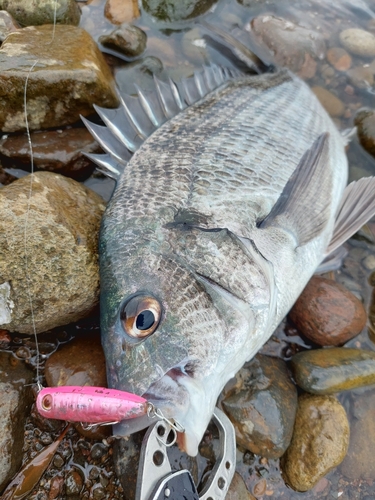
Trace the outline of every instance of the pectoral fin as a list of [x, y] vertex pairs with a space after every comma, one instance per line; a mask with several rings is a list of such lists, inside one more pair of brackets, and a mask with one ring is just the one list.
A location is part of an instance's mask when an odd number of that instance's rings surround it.
[[362, 227], [371, 217], [375, 215], [375, 177], [367, 177], [351, 183], [347, 186], [344, 192], [338, 212], [335, 224], [333, 236], [327, 249], [327, 255], [331, 254]]
[[329, 134], [325, 133], [319, 136], [310, 148], [305, 152], [296, 169], [285, 186], [278, 200], [267, 217], [258, 226], [264, 228], [272, 226], [278, 226], [290, 232], [296, 240], [296, 246], [302, 246], [321, 233], [329, 219], [330, 215], [329, 209], [331, 194], [331, 182], [327, 168], [329, 151]]

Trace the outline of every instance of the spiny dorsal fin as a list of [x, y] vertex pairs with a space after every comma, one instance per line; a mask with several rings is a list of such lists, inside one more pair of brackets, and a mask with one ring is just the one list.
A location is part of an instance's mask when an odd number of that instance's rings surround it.
[[297, 167], [285, 186], [278, 200], [267, 217], [258, 227], [265, 228], [272, 226], [281, 227], [293, 234], [296, 241], [296, 246], [302, 246], [321, 233], [329, 218], [329, 204], [331, 185], [326, 166], [328, 162], [329, 148], [329, 134], [325, 133], [319, 136], [310, 148], [304, 154]]
[[151, 91], [145, 91], [138, 88], [138, 96], [120, 96], [121, 105], [115, 109], [107, 109], [94, 106], [97, 112], [105, 124], [105, 127], [91, 123], [82, 117], [83, 121], [90, 132], [99, 143], [106, 153], [105, 155], [86, 155], [99, 166], [100, 171], [112, 178], [118, 179], [122, 172], [127, 162], [144, 141], [148, 137], [167, 120], [175, 116], [188, 105], [192, 105], [223, 84], [239, 74], [235, 70], [230, 70], [213, 64], [195, 72], [192, 77], [186, 78], [177, 83], [170, 80], [167, 84], [155, 78], [155, 89]]
[[351, 183], [347, 186], [344, 192], [338, 212], [335, 224], [333, 236], [327, 250], [327, 255], [331, 254], [361, 228], [371, 217], [375, 215], [375, 177], [367, 177]]

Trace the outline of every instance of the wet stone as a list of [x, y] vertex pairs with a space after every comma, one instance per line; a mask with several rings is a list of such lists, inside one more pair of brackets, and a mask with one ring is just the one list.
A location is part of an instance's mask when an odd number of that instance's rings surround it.
[[[95, 167], [92, 162], [81, 153], [100, 153], [101, 149], [86, 128], [68, 128], [60, 130], [32, 132], [31, 137], [33, 152], [33, 162], [35, 170], [45, 170], [57, 173], [82, 181], [88, 178], [93, 172]], [[0, 139], [0, 160], [3, 166], [9, 168], [20, 168], [30, 171], [30, 150], [27, 134], [7, 135]]]
[[[97, 245], [100, 220], [105, 207], [101, 198], [90, 190], [72, 179], [48, 172], [36, 172], [31, 180], [29, 175], [0, 189], [0, 306], [1, 328], [22, 333], [32, 333], [33, 329], [30, 309], [29, 292], [33, 298], [33, 309], [36, 331], [41, 332], [76, 321], [91, 312], [98, 302], [99, 281]], [[27, 215], [27, 248], [29, 283], [25, 278], [25, 223]], [[30, 184], [33, 190], [30, 197]]]
[[297, 391], [288, 374], [285, 362], [283, 360], [258, 354], [251, 362], [245, 364], [237, 375], [234, 388], [232, 381], [227, 387], [222, 405], [224, 410], [235, 426], [237, 444], [254, 453], [269, 458], [278, 458], [283, 454], [289, 445], [292, 435], [297, 405]]
[[139, 432], [116, 440], [113, 447], [113, 456], [115, 472], [120, 481], [123, 488], [126, 493], [125, 496], [126, 500], [131, 500], [135, 498], [137, 477], [136, 471], [138, 470], [139, 461], [140, 457], [140, 453], [144, 432]]
[[66, 475], [65, 480], [65, 492], [67, 497], [77, 495], [80, 493], [83, 485], [83, 480], [81, 474], [76, 470], [72, 470]]
[[347, 452], [349, 440], [349, 423], [344, 409], [334, 396], [316, 396], [304, 394], [299, 398], [297, 413], [292, 441], [281, 462], [283, 474], [286, 481], [292, 488], [298, 491], [306, 491], [314, 487], [328, 472], [341, 463]]
[[373, 86], [374, 80], [374, 73], [371, 69], [367, 67], [360, 66], [351, 69], [347, 71], [347, 76], [351, 84], [355, 87], [359, 89], [367, 89]]
[[375, 384], [375, 352], [356, 349], [342, 348], [332, 348], [328, 349], [320, 349], [298, 353], [291, 359], [291, 365], [296, 383], [304, 390], [313, 394], [332, 394], [341, 391], [348, 390], [368, 385]]
[[323, 36], [319, 33], [297, 25], [288, 20], [268, 15], [263, 15], [252, 19], [251, 24], [252, 30], [261, 45], [267, 48], [277, 64], [288, 68], [292, 71], [297, 73], [302, 71], [305, 78], [310, 78], [315, 75], [316, 67], [316, 61], [324, 58], [326, 50], [325, 42]]
[[363, 110], [358, 113], [355, 118], [355, 124], [357, 127], [357, 132], [359, 140], [363, 148], [370, 154], [375, 157], [375, 110]]
[[236, 472], [233, 478], [230, 486], [226, 496], [226, 500], [255, 500], [255, 497], [248, 491], [245, 483], [240, 474]]
[[3, 10], [0, 10], [0, 42], [3, 42], [7, 35], [12, 32], [15, 31], [20, 28], [20, 26], [7, 11]]
[[147, 13], [162, 21], [167, 21], [171, 22], [180, 21], [196, 17], [204, 13], [215, 4], [215, 0], [180, 0], [177, 2], [174, 0], [143, 0], [142, 3], [143, 7]]
[[345, 107], [341, 100], [328, 90], [320, 86], [312, 87], [312, 90], [322, 105], [326, 110], [330, 116], [335, 117], [339, 117], [343, 115], [345, 110]]
[[105, 6], [104, 11], [104, 15], [114, 24], [130, 23], [139, 17], [140, 13], [137, 0], [107, 0]]
[[350, 480], [356, 480], [360, 479], [371, 480], [375, 479], [374, 449], [375, 439], [375, 392], [371, 391], [360, 395], [356, 394], [354, 404], [354, 418], [351, 422], [350, 436], [350, 440], [348, 452], [343, 462], [340, 467], [340, 471]]
[[1, 451], [0, 456], [0, 493], [22, 464], [22, 450], [24, 442], [24, 427], [29, 408], [33, 399], [30, 385], [33, 380], [33, 372], [26, 367], [23, 361], [20, 361], [13, 357], [12, 353], [6, 352], [0, 352], [0, 447]]
[[302, 334], [312, 341], [322, 346], [341, 345], [345, 343], [360, 333], [366, 325], [367, 317], [366, 311], [360, 301], [342, 285], [332, 280], [318, 276], [314, 276], [308, 283], [289, 314], [290, 318]]
[[354, 28], [350, 28], [341, 32], [339, 37], [341, 45], [352, 54], [364, 57], [375, 57], [375, 36], [369, 32], [359, 29]]
[[139, 56], [143, 53], [146, 47], [147, 39], [146, 33], [138, 27], [127, 24], [123, 24], [108, 35], [104, 35], [99, 38], [99, 42], [106, 47], [122, 52], [125, 55], [130, 58]]
[[[77, 122], [81, 114], [86, 116], [92, 113], [92, 103], [105, 107], [116, 107], [118, 103], [114, 81], [103, 57], [90, 35], [82, 29], [72, 26], [56, 25], [52, 44], [53, 24], [36, 27], [29, 27], [10, 34], [1, 46], [0, 55], [0, 129], [5, 132], [9, 132], [25, 130], [24, 103], [24, 95], [25, 79], [28, 74], [27, 105], [29, 126], [31, 130], [67, 125]], [[29, 68], [38, 60], [31, 73]]]
[[333, 47], [328, 50], [326, 56], [328, 61], [336, 70], [341, 71], [346, 71], [350, 68], [352, 63], [352, 59], [350, 55], [343, 48], [337, 47]]
[[3, 9], [10, 13], [23, 27], [28, 26], [35, 26], [47, 24], [53, 24], [56, 15], [56, 24], [78, 25], [80, 20], [80, 10], [75, 0], [59, 0], [57, 3], [56, 0], [0, 0], [0, 9]]

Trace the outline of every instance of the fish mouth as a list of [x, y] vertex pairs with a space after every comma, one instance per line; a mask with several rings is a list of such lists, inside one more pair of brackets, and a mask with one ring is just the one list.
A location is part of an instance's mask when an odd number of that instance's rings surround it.
[[172, 368], [162, 377], [151, 385], [142, 396], [151, 403], [168, 419], [174, 421], [180, 426], [184, 428], [184, 433], [178, 433], [178, 437], [177, 441], [180, 449], [191, 456], [196, 456], [198, 452], [198, 447], [212, 415], [216, 401], [216, 396], [212, 399], [212, 389], [208, 392], [206, 389], [207, 385], [201, 380], [194, 376], [191, 370], [185, 365], [180, 365]]

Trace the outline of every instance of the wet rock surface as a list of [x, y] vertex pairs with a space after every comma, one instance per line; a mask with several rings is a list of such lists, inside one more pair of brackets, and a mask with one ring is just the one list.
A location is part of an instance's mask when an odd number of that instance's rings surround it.
[[310, 340], [322, 346], [338, 345], [342, 345], [360, 333], [366, 325], [367, 318], [367, 314], [361, 302], [343, 286], [332, 280], [318, 276], [314, 276], [309, 282], [288, 315], [301, 333]]
[[52, 25], [25, 28], [9, 35], [0, 50], [0, 129], [5, 132], [25, 130], [24, 103], [24, 95], [25, 79], [28, 74], [27, 107], [29, 128], [33, 130], [70, 124], [79, 120], [80, 114], [85, 115], [92, 113], [92, 103], [107, 107], [115, 107], [118, 103], [113, 80], [110, 71], [96, 45], [89, 35], [83, 30], [77, 27], [57, 25], [54, 30]]
[[[66, 128], [68, 129], [52, 130], [35, 132], [30, 134], [33, 153], [33, 164], [35, 170], [46, 170], [64, 175], [80, 181], [87, 179], [93, 172], [95, 167], [92, 162], [85, 157], [81, 152], [92, 153], [100, 153], [101, 149], [86, 128]], [[13, 168], [20, 168], [30, 171], [30, 148], [28, 138], [26, 134], [11, 135], [4, 136], [0, 140], [0, 161], [4, 167]]]
[[341, 463], [348, 449], [349, 437], [349, 424], [345, 410], [334, 396], [323, 396], [301, 395], [299, 400], [292, 442], [282, 460], [282, 470], [287, 483], [294, 489], [298, 491], [306, 491], [312, 488], [325, 475], [336, 466]]
[[354, 415], [354, 420], [351, 424], [350, 431], [350, 440], [348, 452], [340, 467], [340, 471], [350, 480], [357, 480], [360, 478], [371, 481], [375, 479], [375, 465], [373, 459], [373, 444], [375, 441], [375, 394], [372, 390], [369, 394], [356, 394], [353, 399]]
[[355, 120], [355, 124], [357, 127], [357, 132], [359, 140], [364, 149], [370, 154], [375, 157], [375, 112], [372, 110], [364, 110], [359, 112], [356, 116]]
[[351, 53], [359, 56], [366, 57], [375, 57], [375, 36], [369, 32], [361, 29], [352, 28], [342, 31], [340, 34], [340, 41], [343, 47]]
[[288, 20], [268, 15], [262, 15], [252, 20], [251, 24], [252, 30], [261, 45], [267, 47], [272, 54], [275, 62], [280, 66], [286, 67], [297, 73], [302, 71], [305, 78], [311, 78], [315, 75], [316, 67], [316, 61], [324, 57], [326, 50], [325, 42], [321, 34], [297, 25]]
[[293, 427], [297, 406], [297, 391], [288, 374], [285, 362], [281, 360], [258, 354], [251, 362], [245, 364], [236, 377], [235, 387], [230, 388], [232, 383], [228, 384], [222, 404], [223, 408], [235, 426], [237, 444], [254, 453], [269, 458], [278, 458], [284, 453], [288, 446], [292, 437]]
[[255, 500], [255, 497], [248, 491], [245, 483], [239, 473], [235, 473], [229, 489], [226, 496], [226, 500]]
[[137, 0], [107, 0], [105, 4], [104, 11], [104, 15], [114, 24], [130, 23], [139, 17], [140, 13]]
[[291, 361], [291, 365], [296, 383], [303, 389], [308, 392], [315, 394], [331, 394], [342, 391], [373, 384], [375, 383], [375, 353], [372, 351], [344, 348], [329, 348], [302, 352], [295, 355]]
[[147, 90], [153, 90], [155, 87], [153, 75], [159, 76], [163, 69], [163, 65], [159, 58], [148, 56], [126, 66], [126, 68], [119, 68], [115, 73], [115, 80], [121, 92], [130, 95], [135, 93], [136, 89], [135, 84], [142, 80], [142, 89]]
[[352, 59], [350, 55], [342, 48], [338, 47], [332, 47], [327, 52], [327, 60], [336, 70], [341, 71], [347, 71], [351, 67], [352, 63]]
[[0, 9], [3, 9], [10, 13], [23, 27], [28, 26], [34, 26], [48, 24], [53, 24], [55, 18], [57, 24], [65, 24], [78, 25], [80, 20], [80, 10], [75, 0], [61, 0], [57, 3], [53, 0], [0, 0]]
[[[40, 172], [35, 174], [32, 180], [32, 191], [30, 196], [31, 177], [28, 176], [0, 189], [0, 209], [3, 216], [0, 223], [0, 285], [8, 284], [6, 301], [9, 317], [0, 327], [8, 330], [26, 333], [33, 331], [30, 306], [29, 293], [34, 297], [33, 309], [36, 331], [41, 332], [63, 324], [78, 320], [88, 314], [98, 302], [98, 287], [99, 283], [97, 245], [99, 224], [104, 208], [104, 203], [98, 195], [71, 179], [47, 172]], [[26, 240], [27, 270], [25, 270], [25, 225], [27, 221]]]
[[31, 383], [33, 378], [33, 372], [27, 368], [22, 360], [16, 358], [12, 353], [0, 352], [0, 395], [1, 393], [0, 405], [0, 493], [8, 482], [17, 471], [22, 462], [22, 449], [24, 442], [24, 433], [23, 431], [28, 411], [32, 401]]
[[7, 35], [12, 32], [15, 31], [20, 28], [20, 26], [7, 11], [3, 10], [0, 10], [0, 42], [3, 42]]
[[138, 27], [127, 24], [123, 24], [108, 35], [104, 35], [99, 38], [99, 42], [106, 47], [108, 47], [121, 52], [128, 57], [132, 58], [141, 55], [145, 50], [147, 41], [147, 37], [144, 31]]
[[312, 90], [322, 105], [326, 110], [331, 117], [339, 117], [343, 115], [345, 110], [345, 107], [341, 100], [330, 91], [320, 86], [312, 87]]
[[204, 13], [215, 4], [215, 0], [180, 0], [178, 3], [173, 0], [143, 0], [142, 5], [146, 12], [159, 20], [171, 22], [176, 21], [180, 21], [196, 17]]

